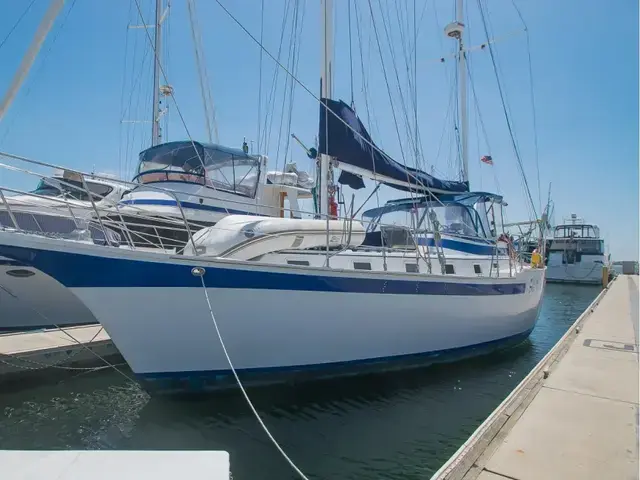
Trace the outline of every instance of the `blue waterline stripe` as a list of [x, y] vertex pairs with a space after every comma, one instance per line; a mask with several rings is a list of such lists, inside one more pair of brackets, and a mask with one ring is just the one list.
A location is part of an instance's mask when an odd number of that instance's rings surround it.
[[[514, 344], [524, 340], [531, 334], [533, 327], [521, 333], [507, 337], [486, 342], [459, 347], [425, 352], [392, 356], [317, 364], [276, 367], [236, 368], [236, 373], [248, 375], [312, 371], [336, 369], [348, 367], [364, 367], [372, 365], [417, 360], [428, 360], [435, 357], [440, 361], [444, 361], [449, 358], [463, 357], [468, 354], [472, 354], [476, 350], [482, 350], [496, 348], [503, 344]], [[183, 379], [191, 377], [206, 378], [222, 377], [232, 375], [232, 371], [228, 369], [213, 370], [146, 373], [136, 374], [138, 378], [149, 381], [168, 379]]]
[[[184, 208], [196, 210], [209, 211], [232, 214], [247, 215], [263, 216], [265, 215], [240, 210], [195, 203], [191, 202], [181, 201], [180, 205]], [[143, 205], [166, 206], [171, 206], [178, 207], [178, 203], [174, 200], [160, 199], [135, 199], [133, 200], [122, 200], [119, 204], [134, 205]]]
[[[411, 280], [372, 278], [363, 275], [347, 276], [340, 275], [332, 276], [318, 274], [317, 270], [308, 274], [258, 270], [254, 268], [227, 268], [203, 262], [199, 265], [206, 269], [205, 280], [207, 287], [213, 288], [358, 293], [387, 294], [481, 296], [523, 294], [526, 289], [525, 283], [487, 283], [483, 282], [461, 283], [450, 281], [429, 281], [418, 278]], [[39, 269], [69, 288], [133, 288], [137, 287], [174, 288], [201, 288], [201, 279], [191, 274], [194, 263], [185, 264], [175, 258], [170, 262], [155, 262], [98, 256], [80, 253], [51, 251], [18, 246], [0, 246], [0, 255], [20, 261]]]

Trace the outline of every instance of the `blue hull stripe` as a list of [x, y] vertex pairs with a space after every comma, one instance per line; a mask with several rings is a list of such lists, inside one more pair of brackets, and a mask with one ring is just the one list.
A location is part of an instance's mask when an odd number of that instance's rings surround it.
[[[527, 339], [534, 328], [531, 328], [519, 334], [491, 341], [466, 346], [420, 353], [346, 361], [318, 364], [276, 367], [236, 369], [237, 373], [242, 376], [286, 374], [310, 372], [325, 376], [339, 375], [340, 370], [358, 371], [357, 369], [364, 370], [368, 367], [374, 367], [378, 371], [406, 365], [425, 366], [435, 363], [451, 362], [493, 351], [500, 348], [516, 345]], [[192, 381], [190, 387], [207, 387], [198, 381], [212, 380], [218, 382], [223, 382], [233, 379], [233, 372], [229, 369], [214, 370], [167, 372], [136, 374], [136, 377], [144, 382], [160, 385], [165, 382], [178, 381]]]
[[[263, 215], [245, 211], [228, 208], [214, 206], [189, 202], [181, 201], [180, 205], [184, 208], [196, 210], [243, 215], [250, 215], [265, 216]], [[176, 200], [158, 199], [135, 199], [133, 200], [123, 200], [118, 204], [133, 205], [143, 205], [147, 206], [151, 205], [158, 206], [169, 206], [178, 207]]]
[[[483, 245], [444, 238], [440, 241], [443, 248], [470, 254], [490, 256], [496, 253], [495, 245], [488, 244]], [[422, 237], [417, 239], [419, 245], [434, 247], [435, 245], [435, 241], [432, 237], [426, 238]], [[499, 255], [505, 255], [507, 251], [503, 248], [501, 248], [497, 250]]]
[[[292, 273], [280, 271], [261, 271], [253, 268], [234, 269], [210, 265], [203, 261], [201, 265], [206, 269], [205, 280], [207, 287], [215, 288], [362, 293], [420, 295], [445, 295], [474, 296], [520, 294], [525, 292], [525, 283], [458, 283], [443, 281], [410, 280], [370, 278], [358, 275], [350, 277]], [[170, 288], [186, 287], [201, 288], [201, 279], [190, 274], [194, 265], [175, 261], [168, 263], [105, 257], [86, 254], [35, 249], [26, 247], [0, 245], [0, 255], [23, 262], [36, 268], [51, 276], [64, 285], [71, 288], [143, 287]]]

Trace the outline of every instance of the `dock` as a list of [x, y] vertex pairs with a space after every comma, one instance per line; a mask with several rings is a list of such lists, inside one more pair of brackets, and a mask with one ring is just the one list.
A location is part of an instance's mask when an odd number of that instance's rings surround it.
[[122, 358], [108, 335], [99, 324], [58, 329], [17, 333], [9, 333], [0, 335], [0, 383], [9, 382], [31, 376], [35, 377], [45, 373], [50, 376], [54, 371], [60, 372], [77, 372], [105, 366], [104, 360], [118, 362], [122, 362]]
[[60, 480], [109, 480], [113, 479], [132, 480], [151, 478], [158, 480], [187, 477], [196, 480], [228, 480], [230, 476], [230, 462], [228, 452], [222, 451], [115, 451], [111, 450], [87, 451], [6, 451], [0, 451], [0, 462], [2, 466], [3, 478], [18, 480], [55, 479]]
[[638, 314], [639, 288], [637, 275], [619, 275], [593, 302], [555, 346], [445, 464], [432, 476], [432, 480], [472, 480], [635, 479], [639, 478], [638, 447], [639, 411]]

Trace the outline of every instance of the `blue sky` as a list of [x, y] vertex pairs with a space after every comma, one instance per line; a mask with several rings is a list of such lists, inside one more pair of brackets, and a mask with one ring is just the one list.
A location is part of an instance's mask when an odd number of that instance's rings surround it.
[[[607, 3], [593, 0], [567, 2], [514, 0], [528, 27], [535, 99], [541, 195], [538, 188], [526, 34], [512, 0], [483, 0], [500, 76], [529, 184], [536, 204], [551, 186], [556, 222], [574, 213], [600, 225], [614, 259], [638, 259], [638, 3], [628, 0]], [[0, 150], [86, 170], [108, 171], [130, 177], [138, 151], [150, 143], [149, 124], [122, 124], [120, 120], [148, 120], [150, 116], [150, 55], [145, 30], [127, 28], [128, 23], [139, 23], [134, 1], [68, 0], [20, 93], [0, 125]], [[264, 55], [262, 76], [258, 46], [211, 0], [197, 2], [199, 24], [221, 143], [239, 147], [244, 137], [269, 156], [271, 168], [281, 168], [286, 158], [307, 170], [309, 163], [299, 146], [287, 142], [289, 130], [312, 146], [317, 131], [318, 103], [298, 86], [294, 91], [289, 129], [289, 87], [281, 70], [278, 75], [272, 109], [266, 104], [277, 67]], [[417, 37], [413, 38], [413, 1], [371, 0], [396, 115], [400, 115], [400, 91], [409, 105], [407, 62], [414, 58], [401, 52], [417, 46], [417, 109], [421, 145], [420, 165], [444, 177], [454, 178], [459, 170], [455, 149], [451, 96], [454, 85], [453, 41], [443, 35], [443, 26], [454, 18], [454, 0], [415, 0]], [[351, 1], [351, 57], [349, 51], [348, 1], [336, 0], [334, 97], [350, 101], [352, 75], [356, 108], [377, 143], [398, 160], [415, 165], [405, 125], [401, 120], [399, 142], [367, 0]], [[488, 48], [470, 53], [470, 72], [477, 100], [470, 94], [470, 180], [473, 189], [500, 191], [509, 203], [509, 221], [529, 219], [527, 203], [505, 121]], [[165, 67], [179, 105], [170, 104], [164, 127], [167, 141], [187, 138], [178, 107], [193, 138], [207, 139], [185, 1], [175, 1], [165, 27]], [[263, 44], [276, 56], [282, 34], [281, 62], [291, 66], [292, 44], [296, 46], [295, 76], [313, 92], [318, 91], [320, 58], [319, 1], [267, 0], [264, 16]], [[49, 2], [37, 0], [0, 51], [0, 91], [5, 91]], [[253, 35], [260, 37], [261, 0], [222, 1]], [[466, 2], [467, 44], [473, 48], [486, 40], [476, 0]], [[0, 42], [25, 10], [27, 1], [1, 0]], [[27, 179], [0, 172], [2, 183], [27, 188]], [[368, 208], [399, 194], [382, 188], [379, 196], [369, 201]], [[138, 0], [147, 19], [151, 20], [152, 0]], [[272, 125], [266, 142], [257, 142], [257, 131]], [[492, 167], [479, 163], [480, 156], [491, 153], [495, 163]], [[356, 192], [356, 203], [364, 201], [372, 186], [369, 181], [367, 192]], [[486, 129], [483, 134], [477, 110]]]

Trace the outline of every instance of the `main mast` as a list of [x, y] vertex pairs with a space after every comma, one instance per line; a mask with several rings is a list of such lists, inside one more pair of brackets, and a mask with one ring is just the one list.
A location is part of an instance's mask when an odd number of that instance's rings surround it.
[[155, 55], [154, 69], [153, 74], [153, 87], [152, 132], [151, 145], [153, 146], [157, 145], [161, 142], [160, 125], [160, 71], [161, 49], [161, 34], [162, 12], [162, 0], [156, 0], [155, 15], [155, 32], [154, 45], [153, 47]]
[[[323, 41], [321, 42], [322, 54], [321, 77], [321, 99], [328, 99], [332, 98], [332, 87], [333, 73], [332, 69], [333, 55], [333, 0], [320, 0], [322, 26], [321, 28]], [[321, 218], [328, 215], [329, 194], [328, 187], [328, 181], [330, 157], [325, 154], [320, 154], [320, 183], [318, 195], [319, 211]]]
[[459, 124], [461, 139], [460, 149], [462, 168], [462, 181], [469, 182], [468, 167], [468, 132], [467, 89], [467, 73], [466, 58], [463, 35], [464, 31], [464, 9], [463, 0], [457, 0], [456, 9], [456, 21], [446, 26], [445, 31], [446, 35], [458, 41], [458, 55], [457, 53], [458, 69], [459, 101]]

